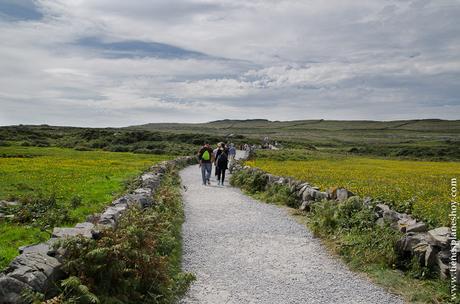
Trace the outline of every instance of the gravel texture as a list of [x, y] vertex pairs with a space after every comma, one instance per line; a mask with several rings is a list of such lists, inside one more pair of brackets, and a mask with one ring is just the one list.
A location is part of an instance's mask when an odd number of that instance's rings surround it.
[[202, 186], [199, 167], [192, 166], [181, 171], [186, 220], [183, 226], [183, 270], [195, 273], [197, 278], [186, 295], [179, 303], [210, 303], [214, 304], [237, 303], [404, 303], [400, 298], [385, 291], [359, 275], [351, 272], [342, 262], [328, 254], [317, 239], [303, 226], [290, 217], [285, 209], [259, 202], [245, 195], [238, 189], [229, 186], [219, 187], [214, 179], [211, 186]]

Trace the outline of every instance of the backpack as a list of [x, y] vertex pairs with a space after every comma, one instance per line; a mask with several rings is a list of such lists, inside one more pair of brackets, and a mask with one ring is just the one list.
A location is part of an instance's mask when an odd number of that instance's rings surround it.
[[228, 158], [225, 152], [222, 152], [219, 156], [217, 160], [217, 163], [219, 167], [226, 167], [228, 162]]
[[207, 149], [203, 152], [202, 156], [202, 160], [207, 161], [209, 161], [211, 158], [209, 151]]

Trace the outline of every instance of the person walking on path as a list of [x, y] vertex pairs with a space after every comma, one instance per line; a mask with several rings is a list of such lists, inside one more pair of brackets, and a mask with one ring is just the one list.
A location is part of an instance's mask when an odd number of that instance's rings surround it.
[[216, 168], [215, 169], [215, 174], [217, 180], [218, 174], [217, 162], [216, 161], [220, 155], [223, 151], [226, 151], [226, 148], [225, 143], [221, 142], [219, 144], [218, 142], [218, 147], [215, 151], [214, 149], [214, 163]]
[[233, 143], [229, 146], [228, 153], [229, 163], [230, 173], [232, 173], [232, 165], [234, 164], [236, 155], [236, 149]]
[[198, 155], [200, 168], [201, 168], [202, 179], [203, 185], [210, 185], [210, 179], [212, 168], [212, 164], [214, 161], [214, 156], [213, 151], [208, 142], [205, 142], [204, 146], [200, 149]]
[[[221, 143], [222, 144], [220, 141], [218, 144], [217, 142], [217, 146], [213, 151], [213, 157], [214, 161], [213, 162], [215, 166], [215, 160], [216, 160], [218, 155], [217, 154], [221, 147]], [[215, 175], [217, 179], [217, 167], [215, 170]]]
[[225, 173], [228, 168], [228, 154], [227, 150], [222, 150], [222, 151], [219, 155], [216, 161], [216, 169], [217, 173], [218, 185], [224, 186], [225, 177]]

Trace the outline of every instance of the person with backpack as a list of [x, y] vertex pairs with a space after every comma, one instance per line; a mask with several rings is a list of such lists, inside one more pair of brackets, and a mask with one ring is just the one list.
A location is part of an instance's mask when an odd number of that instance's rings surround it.
[[210, 146], [208, 142], [205, 142], [204, 146], [200, 149], [198, 153], [199, 163], [201, 169], [203, 185], [210, 185], [210, 178], [212, 170], [212, 164], [214, 161], [213, 150]]
[[216, 160], [216, 171], [217, 173], [218, 185], [224, 186], [225, 177], [225, 173], [228, 168], [228, 151], [224, 149], [222, 149], [222, 151], [219, 155]]
[[218, 170], [216, 161], [222, 152], [226, 150], [226, 148], [225, 143], [221, 142], [218, 143], [218, 148], [214, 150], [214, 155], [215, 173], [216, 179], [218, 176]]

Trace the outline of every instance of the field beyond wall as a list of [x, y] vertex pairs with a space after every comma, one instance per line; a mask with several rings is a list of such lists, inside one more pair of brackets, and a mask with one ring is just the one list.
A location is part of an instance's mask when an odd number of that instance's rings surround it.
[[306, 181], [325, 190], [332, 187], [344, 187], [363, 197], [367, 196], [382, 200], [392, 205], [401, 212], [410, 213], [426, 222], [431, 226], [449, 225], [450, 199], [450, 179], [457, 176], [460, 171], [460, 162], [443, 162], [400, 160], [343, 155], [303, 151], [299, 150], [287, 151], [275, 151], [259, 152], [256, 159], [247, 163], [252, 166], [260, 168], [275, 175], [290, 176]]
[[[6, 266], [13, 257], [17, 255], [17, 247], [34, 243], [47, 239], [54, 223], [68, 225], [84, 220], [87, 215], [101, 211], [114, 197], [125, 189], [129, 181], [145, 169], [157, 162], [171, 157], [164, 155], [120, 153], [101, 151], [78, 151], [70, 149], [51, 147], [32, 147], [8, 146], [0, 148], [0, 200], [12, 200], [27, 201], [34, 207], [17, 209], [13, 219], [0, 219], [0, 269]], [[51, 215], [56, 214], [50, 221]]]

